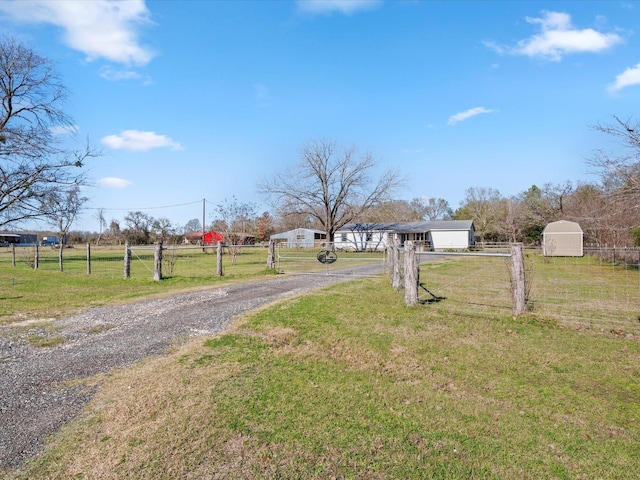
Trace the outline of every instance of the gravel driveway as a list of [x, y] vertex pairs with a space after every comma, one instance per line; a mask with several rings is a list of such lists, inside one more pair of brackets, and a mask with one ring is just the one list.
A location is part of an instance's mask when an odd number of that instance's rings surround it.
[[89, 377], [115, 369], [129, 366], [148, 356], [161, 354], [179, 338], [211, 335], [224, 330], [237, 315], [277, 300], [348, 279], [348, 277], [307, 275], [303, 276], [283, 277], [178, 295], [172, 297], [118, 306], [92, 308], [77, 315], [55, 321], [56, 333], [64, 338], [64, 343], [55, 347], [38, 348], [30, 346], [26, 338], [29, 324], [0, 327], [0, 467], [16, 467], [42, 451], [44, 438], [74, 418], [91, 398], [94, 391], [86, 386], [68, 386], [66, 382]]

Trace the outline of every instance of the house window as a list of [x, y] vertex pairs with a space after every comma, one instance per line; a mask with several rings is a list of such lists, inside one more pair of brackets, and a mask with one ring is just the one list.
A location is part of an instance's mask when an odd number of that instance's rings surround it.
[[373, 235], [372, 233], [367, 233], [366, 236], [366, 241], [368, 242], [372, 241]]
[[346, 242], [347, 240], [347, 233], [342, 233], [341, 236], [341, 240], [342, 242]]
[[297, 235], [296, 238], [297, 241], [301, 241], [305, 240], [305, 235], [303, 234], [299, 234], [301, 235]]

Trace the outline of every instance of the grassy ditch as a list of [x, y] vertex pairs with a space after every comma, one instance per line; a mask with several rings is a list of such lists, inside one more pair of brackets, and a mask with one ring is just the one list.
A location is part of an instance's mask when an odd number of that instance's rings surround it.
[[4, 472], [10, 478], [48, 479], [327, 478], [500, 478], [545, 478], [636, 478], [640, 467], [640, 345], [638, 336], [614, 334], [586, 328], [573, 329], [528, 317], [516, 320], [476, 313], [471, 305], [465, 314], [447, 312], [446, 301], [408, 309], [386, 279], [368, 279], [329, 288], [315, 294], [289, 300], [238, 320], [230, 332], [174, 349], [171, 353], [94, 380], [102, 386], [81, 417], [52, 438], [45, 454], [17, 472]]

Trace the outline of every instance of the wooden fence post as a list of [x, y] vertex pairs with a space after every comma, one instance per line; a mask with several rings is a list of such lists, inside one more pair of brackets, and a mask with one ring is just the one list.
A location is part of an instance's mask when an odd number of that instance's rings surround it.
[[399, 242], [395, 238], [392, 249], [392, 254], [393, 258], [392, 263], [393, 268], [392, 275], [392, 286], [396, 291], [402, 289], [402, 280], [400, 260], [400, 247]]
[[16, 266], [16, 259], [15, 244], [11, 244], [12, 250], [12, 267], [15, 268]]
[[124, 278], [130, 278], [131, 274], [130, 270], [131, 264], [131, 251], [129, 242], [125, 242], [124, 266]]
[[268, 250], [267, 265], [267, 269], [274, 269], [275, 267], [275, 240], [271, 240], [269, 241]]
[[418, 284], [419, 280], [418, 275], [418, 264], [416, 260], [415, 246], [413, 241], [406, 241], [405, 244], [404, 269], [405, 279], [405, 302], [407, 306], [413, 306], [417, 304], [418, 300]]
[[513, 316], [516, 317], [526, 312], [526, 285], [524, 261], [523, 249], [522, 244], [511, 245], [511, 283], [513, 303]]
[[219, 241], [217, 245], [217, 254], [216, 263], [217, 267], [216, 270], [216, 275], [219, 276], [223, 276], [223, 267], [222, 263], [223, 251], [223, 247], [222, 242]]
[[39, 246], [37, 242], [34, 246], [34, 262], [33, 267], [34, 269], [38, 269], [39, 267]]
[[392, 280], [393, 270], [393, 254], [394, 238], [392, 234], [388, 234], [387, 238], [386, 257], [386, 262], [387, 276]]
[[86, 246], [87, 264], [87, 275], [91, 275], [91, 252], [90, 243], [87, 242]]
[[162, 242], [155, 242], [154, 259], [154, 278], [153, 276], [154, 281], [158, 281], [162, 280]]

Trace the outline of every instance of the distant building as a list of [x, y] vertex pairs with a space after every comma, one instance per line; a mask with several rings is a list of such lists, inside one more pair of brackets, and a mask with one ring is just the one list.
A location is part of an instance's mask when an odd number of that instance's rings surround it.
[[318, 230], [301, 228], [296, 229], [276, 234], [270, 236], [270, 239], [280, 242], [286, 243], [286, 247], [297, 248], [315, 248], [320, 247], [322, 243], [326, 242], [326, 232]]
[[211, 231], [203, 234], [203, 232], [189, 232], [184, 235], [184, 244], [205, 245], [216, 245], [220, 242], [224, 242], [224, 236], [218, 232]]
[[579, 257], [583, 256], [583, 232], [578, 223], [564, 220], [560, 220], [548, 224], [543, 231], [543, 256], [572, 257]]
[[33, 245], [37, 243], [37, 234], [17, 233], [0, 233], [0, 246], [8, 246], [12, 244], [17, 245]]

